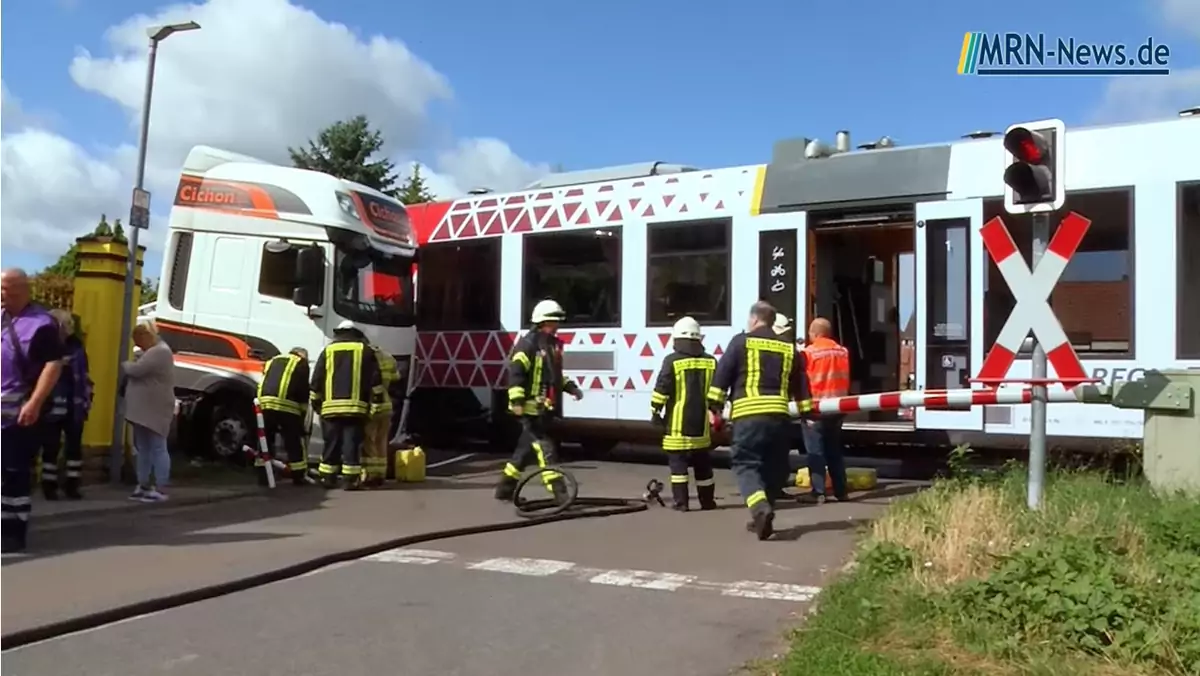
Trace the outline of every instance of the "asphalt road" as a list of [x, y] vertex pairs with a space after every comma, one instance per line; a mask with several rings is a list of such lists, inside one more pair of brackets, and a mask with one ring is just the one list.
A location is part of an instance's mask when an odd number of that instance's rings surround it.
[[[732, 673], [749, 660], [770, 655], [782, 645], [783, 632], [806, 612], [814, 595], [852, 551], [854, 529], [879, 510], [884, 500], [783, 510], [776, 523], [781, 534], [772, 542], [758, 542], [741, 528], [745, 518], [727, 472], [718, 473], [718, 490], [729, 509], [681, 514], [659, 509], [626, 516], [543, 525], [528, 529], [445, 540], [383, 553], [295, 579], [4, 652], [4, 676], [197, 675], [214, 674], [344, 676], [373, 673], [501, 676], [526, 673], [712, 676]], [[580, 475], [586, 495], [628, 494], [624, 487], [643, 484], [648, 468], [604, 463]], [[287, 519], [244, 526], [258, 531], [273, 523], [273, 530], [292, 530]], [[402, 497], [379, 495], [370, 498], [392, 501]]]

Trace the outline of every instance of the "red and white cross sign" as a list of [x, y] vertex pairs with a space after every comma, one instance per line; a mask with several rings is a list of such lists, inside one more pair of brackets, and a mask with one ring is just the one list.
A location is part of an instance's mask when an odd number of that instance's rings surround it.
[[1001, 217], [992, 218], [981, 230], [984, 243], [1017, 302], [997, 340], [985, 359], [977, 380], [991, 384], [1004, 379], [1030, 330], [1044, 349], [1058, 381], [1070, 388], [1090, 380], [1048, 301], [1050, 295], [1091, 224], [1090, 220], [1072, 211], [1062, 221], [1035, 270], [1030, 270]]

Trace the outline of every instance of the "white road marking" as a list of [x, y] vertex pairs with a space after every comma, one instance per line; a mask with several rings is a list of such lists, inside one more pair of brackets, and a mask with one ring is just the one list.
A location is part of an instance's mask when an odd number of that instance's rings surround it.
[[778, 600], [783, 601], [806, 602], [812, 600], [820, 591], [819, 587], [806, 586], [778, 583], [747, 581], [739, 581], [728, 585], [721, 591], [722, 595], [745, 598]]
[[694, 581], [695, 576], [637, 570], [614, 570], [604, 572], [589, 579], [589, 583], [670, 591], [675, 591]]
[[426, 465], [426, 469], [431, 469], [452, 464], [464, 460], [468, 459], [474, 456], [474, 453], [465, 453], [455, 457]]
[[407, 549], [402, 548], [385, 551], [369, 556], [366, 560], [381, 562], [418, 564], [423, 565], [428, 565], [456, 558], [454, 554], [435, 550]]
[[610, 570], [581, 566], [572, 562], [546, 559], [501, 557], [478, 560], [463, 559], [454, 553], [434, 550], [400, 548], [366, 557], [364, 561], [421, 565], [448, 563], [471, 570], [495, 572], [536, 577], [568, 576], [591, 584], [675, 592], [682, 590], [705, 591], [727, 597], [800, 603], [809, 603], [821, 592], [820, 587], [781, 583], [742, 580], [734, 582], [703, 580], [693, 575], [629, 569], [616, 569]]
[[494, 558], [468, 565], [469, 569], [542, 577], [551, 576], [575, 568], [575, 563], [544, 559], [516, 558]]

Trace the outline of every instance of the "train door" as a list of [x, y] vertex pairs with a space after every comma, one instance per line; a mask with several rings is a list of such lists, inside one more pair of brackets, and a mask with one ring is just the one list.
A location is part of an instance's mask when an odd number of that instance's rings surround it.
[[[971, 387], [970, 381], [982, 360], [983, 323], [982, 319], [983, 271], [982, 244], [979, 232], [982, 226], [983, 204], [981, 198], [917, 204], [916, 209], [917, 224], [915, 248], [916, 282], [916, 385], [919, 390], [953, 389]], [[983, 430], [983, 407], [960, 411], [916, 410], [917, 428], [956, 430]]]

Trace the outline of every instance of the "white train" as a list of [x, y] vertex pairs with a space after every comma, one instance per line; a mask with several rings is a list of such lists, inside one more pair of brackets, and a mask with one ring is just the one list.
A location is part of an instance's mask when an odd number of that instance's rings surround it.
[[[848, 133], [839, 132], [835, 146], [801, 138], [779, 141], [768, 164], [709, 170], [659, 163], [553, 175], [521, 192], [502, 195], [480, 191], [460, 200], [409, 208], [420, 245], [417, 356], [422, 365], [415, 403], [418, 421], [465, 430], [467, 419], [503, 421], [504, 365], [511, 341], [525, 328], [532, 302], [551, 295], [567, 308], [565, 370], [586, 388], [584, 400], [564, 402], [567, 433], [597, 444], [633, 439], [645, 432], [653, 377], [669, 346], [668, 329], [676, 317], [689, 313], [703, 323], [707, 348], [716, 354], [742, 328], [751, 302], [764, 297], [792, 318], [830, 317], [854, 356], [854, 392], [968, 387], [1013, 305], [1012, 296], [984, 248], [979, 228], [1001, 214], [1028, 259], [1029, 219], [1002, 214], [1004, 154], [999, 134], [973, 133], [951, 143], [904, 147], [885, 139], [852, 150]], [[1088, 373], [1106, 382], [1138, 378], [1147, 369], [1200, 366], [1200, 174], [1200, 118], [1194, 109], [1163, 121], [1068, 130], [1066, 137], [1067, 208], [1092, 219], [1092, 226], [1050, 300]], [[1007, 444], [1029, 433], [1029, 406], [861, 413], [847, 420], [847, 429], [882, 442]], [[1141, 412], [1064, 402], [1050, 405], [1049, 434], [1058, 437], [1110, 440], [1141, 439]], [[1009, 369], [1010, 379], [1030, 376], [1028, 356]]]

